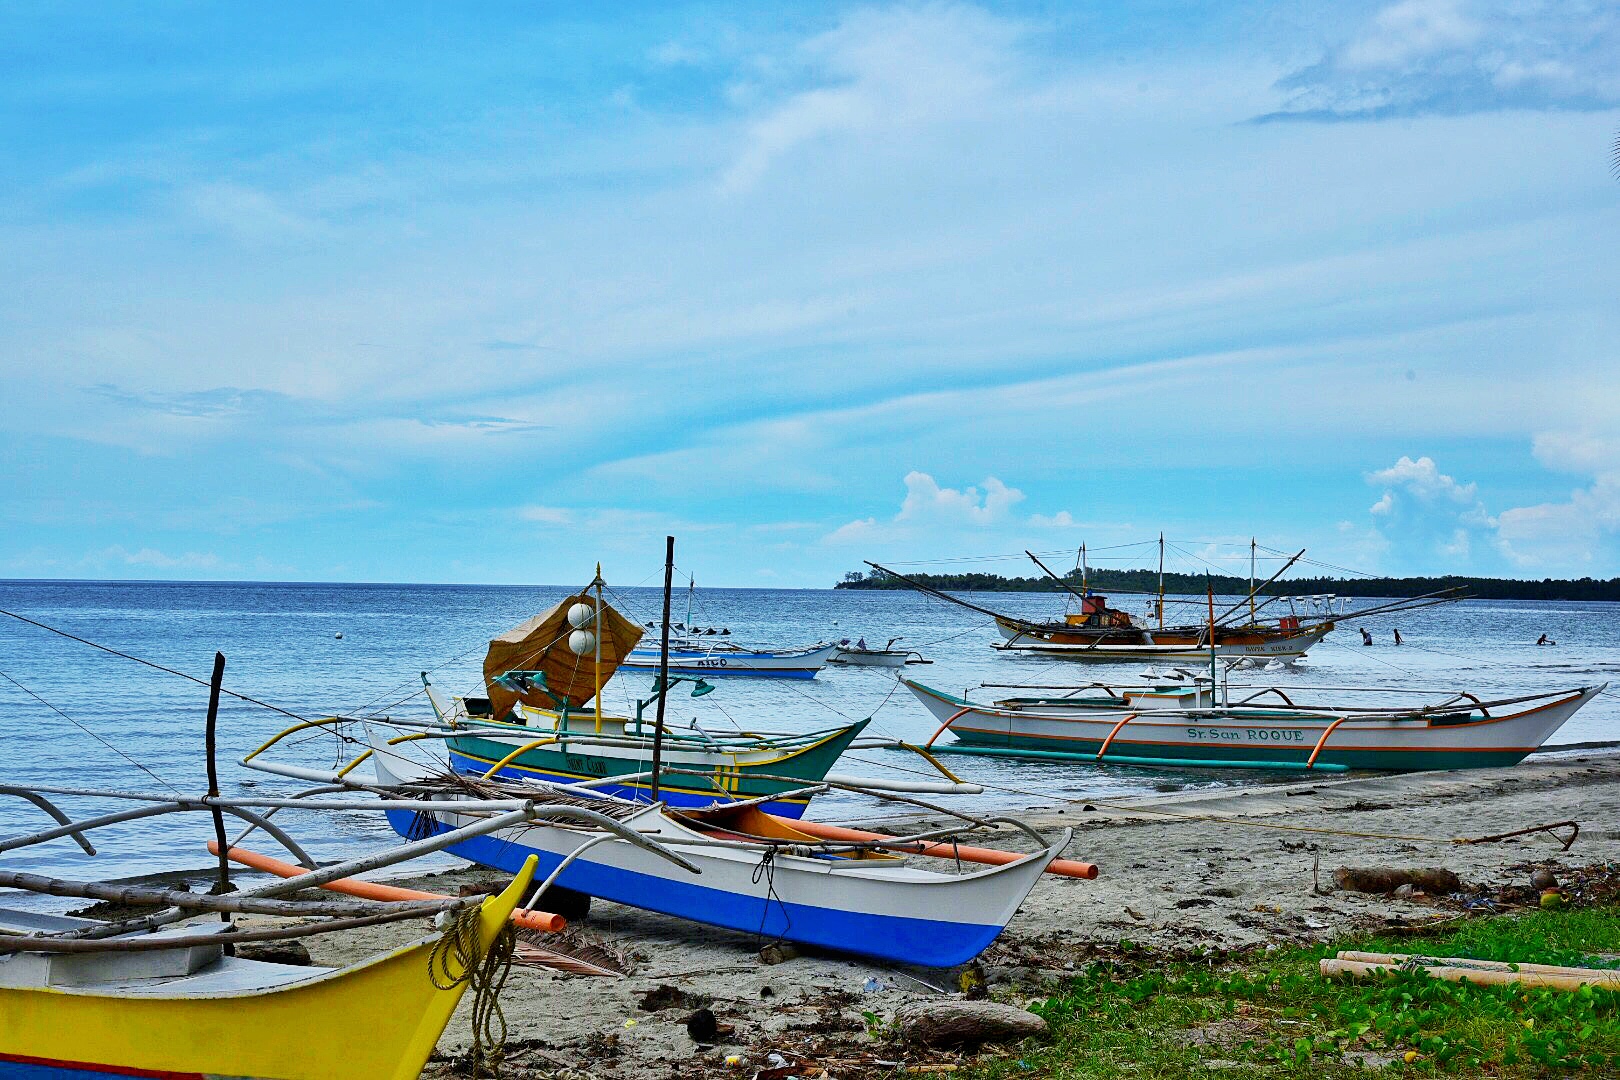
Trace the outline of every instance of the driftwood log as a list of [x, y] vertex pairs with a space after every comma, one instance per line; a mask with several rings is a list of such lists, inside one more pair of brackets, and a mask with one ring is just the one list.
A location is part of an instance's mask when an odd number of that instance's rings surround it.
[[1342, 867], [1334, 872], [1334, 881], [1339, 888], [1351, 891], [1375, 893], [1391, 893], [1400, 887], [1410, 885], [1414, 890], [1433, 895], [1445, 895], [1461, 890], [1461, 881], [1456, 873], [1443, 868]]
[[1048, 1024], [1040, 1016], [1017, 1007], [996, 1002], [949, 999], [935, 999], [911, 1003], [901, 1007], [895, 1015], [895, 1025], [904, 1040], [915, 1045], [935, 1047], [960, 1046], [976, 1046], [984, 1043], [1009, 1042], [1046, 1034]]

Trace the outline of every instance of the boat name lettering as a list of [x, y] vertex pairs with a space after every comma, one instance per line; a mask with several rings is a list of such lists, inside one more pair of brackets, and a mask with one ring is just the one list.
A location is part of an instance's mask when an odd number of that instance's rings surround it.
[[722, 668], [727, 666], [728, 662], [726, 658], [713, 658], [695, 661], [691, 666], [701, 668]]
[[569, 770], [575, 772], [582, 772], [599, 776], [607, 776], [607, 762], [602, 760], [573, 755], [565, 755]]
[[1305, 739], [1305, 731], [1298, 729], [1263, 728], [1250, 728], [1240, 729], [1187, 727], [1186, 732], [1189, 740], [1236, 742], [1274, 742], [1303, 743]]

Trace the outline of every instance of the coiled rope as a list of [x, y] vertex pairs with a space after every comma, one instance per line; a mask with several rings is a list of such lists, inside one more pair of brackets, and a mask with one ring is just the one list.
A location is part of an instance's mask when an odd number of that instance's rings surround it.
[[470, 1065], [472, 1077], [482, 1076], [486, 1066], [491, 1077], [499, 1078], [508, 1029], [499, 1001], [499, 996], [509, 976], [515, 954], [516, 934], [511, 921], [506, 921], [486, 951], [480, 951], [481, 907], [472, 906], [458, 916], [435, 944], [429, 955], [429, 976], [436, 989], [447, 991], [466, 984], [472, 995]]

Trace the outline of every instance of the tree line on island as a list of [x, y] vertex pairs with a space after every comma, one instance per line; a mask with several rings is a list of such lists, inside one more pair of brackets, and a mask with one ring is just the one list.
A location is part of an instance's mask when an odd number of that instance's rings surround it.
[[[1276, 582], [1261, 591], [1267, 595], [1326, 595], [1391, 598], [1415, 597], [1455, 588], [1465, 589], [1469, 598], [1529, 600], [1620, 601], [1620, 579], [1508, 579], [1449, 575], [1436, 577], [1366, 578], [1290, 578]], [[1059, 592], [1063, 590], [1046, 576], [1008, 577], [987, 573], [907, 574], [911, 579], [934, 589], [956, 592]], [[1086, 585], [1094, 591], [1156, 594], [1160, 588], [1158, 571], [1094, 569], [1085, 574]], [[1246, 595], [1250, 587], [1249, 579], [1223, 575], [1200, 575], [1166, 572], [1163, 579], [1165, 593], [1178, 595], [1201, 594], [1210, 586], [1220, 595]], [[834, 587], [840, 589], [907, 589], [910, 585], [881, 571], [849, 571]], [[1082, 574], [1077, 570], [1064, 575], [1064, 582], [1079, 590]]]

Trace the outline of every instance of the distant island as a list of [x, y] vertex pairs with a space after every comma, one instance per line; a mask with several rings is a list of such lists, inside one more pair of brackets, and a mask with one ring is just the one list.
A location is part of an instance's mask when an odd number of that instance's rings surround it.
[[[1262, 590], [1265, 595], [1325, 595], [1398, 598], [1420, 596], [1446, 589], [1463, 588], [1469, 597], [1481, 599], [1620, 601], [1620, 577], [1604, 580], [1595, 578], [1523, 580], [1451, 575], [1440, 577], [1364, 578], [1287, 578]], [[1059, 592], [1064, 590], [1047, 577], [1007, 577], [984, 573], [936, 574], [910, 573], [906, 576], [935, 589], [954, 592]], [[1159, 582], [1157, 571], [1096, 569], [1085, 576], [1090, 589], [1101, 592], [1157, 594]], [[1210, 583], [1219, 595], [1246, 595], [1250, 588], [1247, 578], [1217, 575], [1209, 577], [1167, 572], [1164, 576], [1165, 592], [1174, 595], [1202, 595]], [[867, 572], [851, 571], [833, 587], [840, 589], [907, 589], [908, 584], [873, 569]], [[1078, 590], [1082, 575], [1077, 571], [1065, 575], [1065, 582]]]

